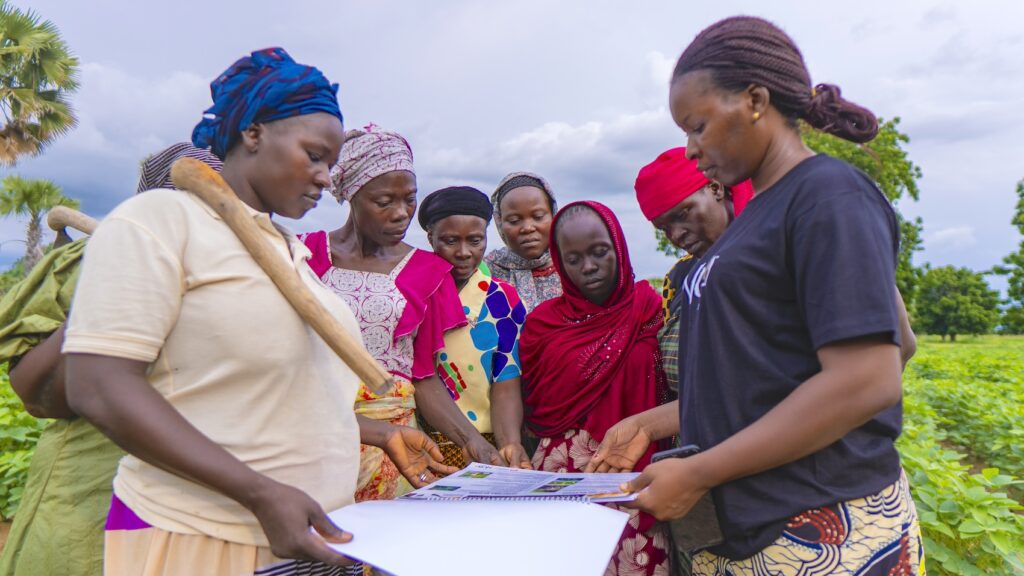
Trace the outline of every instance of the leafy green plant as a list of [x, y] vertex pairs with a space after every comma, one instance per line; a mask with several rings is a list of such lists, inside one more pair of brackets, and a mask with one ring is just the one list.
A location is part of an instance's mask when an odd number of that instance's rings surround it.
[[37, 419], [25, 412], [21, 403], [10, 387], [6, 365], [0, 365], [0, 519], [11, 519], [17, 510], [25, 484], [30, 461], [42, 429], [47, 425], [47, 421]]
[[1024, 340], [1017, 338], [994, 338], [982, 340], [989, 343], [981, 349], [977, 345], [964, 348], [939, 344], [926, 346], [911, 363], [905, 378], [905, 385], [909, 393], [927, 402], [934, 410], [934, 418], [942, 429], [948, 442], [991, 466], [1018, 477], [1024, 477], [1024, 430], [1021, 425], [1024, 420]]

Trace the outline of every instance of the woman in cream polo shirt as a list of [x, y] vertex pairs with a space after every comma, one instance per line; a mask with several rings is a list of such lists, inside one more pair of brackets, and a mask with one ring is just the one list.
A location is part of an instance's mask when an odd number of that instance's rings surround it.
[[[352, 537], [331, 524], [324, 512], [352, 503], [359, 462], [359, 427], [352, 408], [359, 380], [294, 311], [224, 222], [196, 196], [178, 191], [155, 190], [126, 201], [105, 218], [88, 245], [65, 340], [69, 405], [130, 453], [119, 465], [106, 535], [105, 574], [343, 574], [350, 561], [332, 551], [324, 541], [346, 541]], [[317, 69], [295, 63], [282, 48], [259, 50], [237, 61], [211, 84], [214, 103], [193, 133], [193, 143], [225, 160], [222, 175], [244, 203], [266, 238], [355, 339], [359, 328], [345, 303], [321, 286], [306, 264], [309, 252], [292, 234], [270, 220], [273, 214], [299, 219], [317, 203], [341, 148], [344, 133], [335, 90]]]

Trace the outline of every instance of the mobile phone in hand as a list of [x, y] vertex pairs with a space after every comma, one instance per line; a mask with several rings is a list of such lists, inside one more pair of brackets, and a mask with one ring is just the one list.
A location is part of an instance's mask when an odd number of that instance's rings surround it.
[[694, 444], [688, 445], [671, 449], [657, 452], [652, 455], [651, 462], [653, 463], [670, 458], [685, 458], [696, 454], [700, 452], [700, 447]]
[[[691, 553], [716, 545], [724, 541], [711, 493], [709, 492], [701, 497], [686, 516], [668, 523], [669, 534], [678, 549]], [[691, 444], [684, 446], [655, 453], [652, 457], [652, 463], [671, 458], [684, 458], [700, 453], [700, 448], [696, 445]]]

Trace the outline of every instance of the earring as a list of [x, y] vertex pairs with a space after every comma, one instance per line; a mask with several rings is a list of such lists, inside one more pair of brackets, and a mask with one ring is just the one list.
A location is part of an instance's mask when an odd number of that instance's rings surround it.
[[758, 121], [761, 115], [760, 116], [760, 112], [755, 111], [752, 116], [754, 122]]
[[713, 181], [708, 185], [717, 203], [718, 202], [722, 202], [723, 196], [723, 188], [721, 184], [717, 181]]

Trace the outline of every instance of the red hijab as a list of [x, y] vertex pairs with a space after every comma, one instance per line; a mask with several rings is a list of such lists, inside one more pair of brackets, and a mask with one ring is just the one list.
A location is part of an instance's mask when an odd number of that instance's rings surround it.
[[[634, 282], [634, 275], [621, 226], [611, 210], [596, 201], [571, 203], [558, 212], [551, 227], [550, 253], [561, 280], [563, 295], [540, 304], [527, 317], [520, 341], [527, 427], [539, 436], [552, 437], [574, 428], [584, 428], [599, 442], [610, 427], [626, 417], [655, 407], [665, 384], [657, 336], [662, 323], [661, 298], [646, 281]], [[555, 234], [560, 219], [567, 209], [578, 204], [585, 205], [594, 210], [608, 229], [617, 258], [618, 280], [613, 293], [603, 305], [593, 304], [584, 297], [565, 272]], [[650, 459], [648, 453], [637, 465], [641, 468]]]

